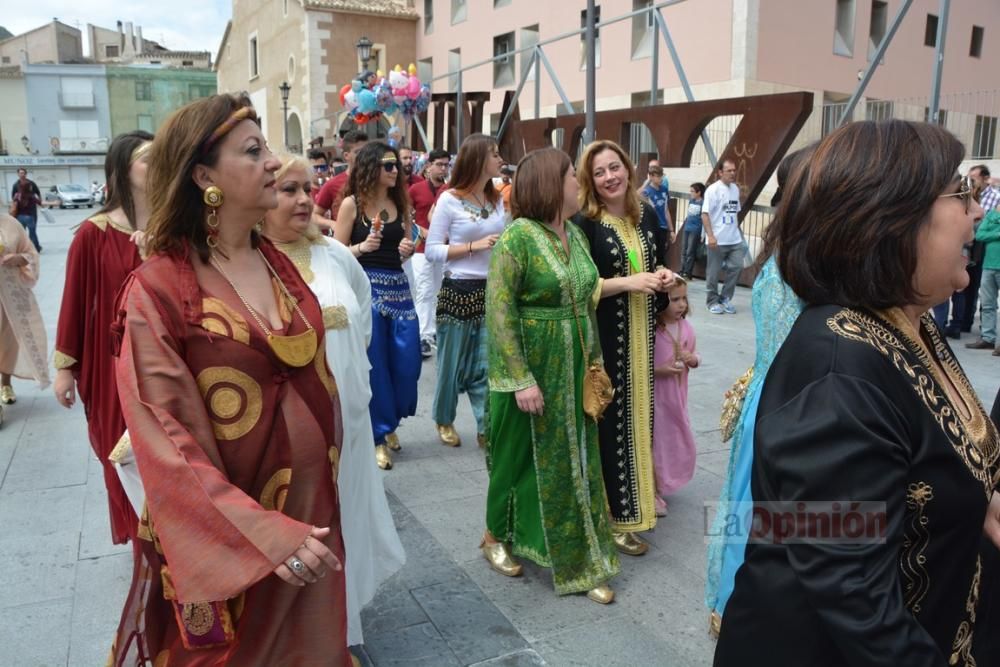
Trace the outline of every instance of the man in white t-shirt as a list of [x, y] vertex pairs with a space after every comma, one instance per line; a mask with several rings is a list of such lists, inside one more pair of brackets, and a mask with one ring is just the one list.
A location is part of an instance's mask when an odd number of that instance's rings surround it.
[[[707, 241], [706, 300], [709, 311], [714, 314], [733, 314], [737, 311], [731, 302], [742, 266], [744, 252], [743, 237], [738, 224], [738, 217], [740, 210], [740, 191], [736, 183], [736, 165], [732, 160], [724, 159], [717, 168], [718, 179], [706, 189], [702, 211], [702, 221]], [[718, 289], [720, 271], [726, 271], [721, 297]]]

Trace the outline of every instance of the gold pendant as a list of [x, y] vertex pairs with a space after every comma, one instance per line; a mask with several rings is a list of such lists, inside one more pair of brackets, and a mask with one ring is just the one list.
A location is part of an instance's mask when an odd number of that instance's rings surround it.
[[318, 345], [316, 332], [314, 328], [300, 334], [292, 336], [277, 336], [268, 333], [267, 339], [269, 347], [282, 362], [293, 367], [303, 367], [312, 363], [316, 354]]

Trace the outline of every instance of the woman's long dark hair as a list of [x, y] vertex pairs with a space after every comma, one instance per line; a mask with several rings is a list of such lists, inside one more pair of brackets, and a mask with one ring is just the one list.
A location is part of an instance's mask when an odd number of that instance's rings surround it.
[[374, 199], [383, 169], [383, 158], [390, 153], [395, 156], [397, 164], [395, 184], [388, 189], [388, 195], [395, 206], [401, 221], [405, 224], [409, 222], [410, 202], [399, 156], [398, 151], [388, 144], [380, 141], [373, 141], [365, 144], [357, 153], [347, 184], [342, 193], [342, 197], [355, 196], [358, 212], [363, 214], [365, 201], [370, 201]]
[[134, 194], [131, 187], [129, 175], [134, 151], [143, 144], [154, 140], [154, 135], [141, 129], [118, 135], [111, 143], [105, 161], [105, 171], [107, 194], [106, 202], [97, 213], [102, 214], [121, 208], [131, 228], [136, 229]]

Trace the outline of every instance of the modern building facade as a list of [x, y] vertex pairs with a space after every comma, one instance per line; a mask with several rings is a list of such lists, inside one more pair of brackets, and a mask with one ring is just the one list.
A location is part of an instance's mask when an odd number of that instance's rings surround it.
[[[800, 136], [799, 145], [818, 138], [833, 127], [904, 0], [690, 0], [661, 9], [695, 99], [712, 99], [804, 90], [813, 92], [816, 108]], [[457, 89], [456, 70], [500, 55], [506, 58], [463, 72], [463, 91], [492, 91], [483, 130], [497, 130], [504, 93], [517, 87], [531, 52], [513, 52], [579, 29], [583, 24], [584, 0], [539, 3], [535, 0], [415, 0], [419, 14], [417, 56], [423, 72], [435, 75], [434, 93]], [[971, 154], [981, 159], [996, 156], [1000, 94], [996, 68], [1000, 58], [1000, 3], [995, 0], [952, 2], [947, 24], [941, 94], [944, 123], [966, 142]], [[926, 116], [937, 34], [939, 0], [914, 0], [852, 118], [900, 117], [923, 120]], [[652, 61], [654, 30], [649, 13], [599, 27], [596, 46], [596, 109], [603, 110], [650, 104], [653, 86]], [[585, 42], [581, 33], [542, 47], [576, 112], [582, 112], [585, 93]], [[655, 99], [658, 103], [686, 101], [680, 80], [661, 37]], [[652, 0], [598, 0], [598, 18], [604, 22], [657, 4]], [[543, 67], [538, 104], [541, 117], [565, 113], [555, 86]], [[521, 117], [534, 117], [536, 91], [531, 72], [520, 98]], [[708, 128], [722, 143], [739, 119], [720, 119]]]
[[273, 147], [282, 147], [284, 130], [282, 100], [278, 87], [285, 81], [291, 86], [288, 102], [288, 150], [300, 153], [313, 137], [325, 137], [328, 141], [337, 134], [344, 116], [339, 100], [339, 90], [357, 75], [362, 66], [354, 44], [365, 35], [373, 42], [369, 68], [387, 71], [396, 64], [415, 63], [418, 15], [407, 0], [233, 0], [232, 15], [216, 58], [219, 90], [225, 92], [248, 91], [260, 116], [265, 135]]

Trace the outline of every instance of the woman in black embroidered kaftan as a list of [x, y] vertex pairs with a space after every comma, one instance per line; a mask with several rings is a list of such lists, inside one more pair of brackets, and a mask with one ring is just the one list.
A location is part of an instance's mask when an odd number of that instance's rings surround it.
[[[956, 174], [964, 149], [950, 133], [935, 125], [897, 121], [853, 123], [827, 136], [793, 179], [776, 221], [779, 269], [790, 287], [808, 304], [773, 362], [761, 395], [756, 425], [752, 488], [756, 523], [725, 614], [715, 658], [715, 665], [907, 665], [976, 665], [972, 655], [981, 572], [980, 541], [983, 534], [995, 534], [1000, 497], [996, 492], [1000, 438], [947, 344], [926, 311], [967, 282], [962, 247], [972, 236], [972, 224], [983, 213]], [[776, 531], [768, 520], [787, 510], [817, 517]]]
[[581, 211], [573, 220], [589, 239], [591, 255], [602, 280], [600, 300], [597, 309], [597, 321], [606, 370], [615, 389], [615, 396], [598, 425], [603, 471], [617, 547], [631, 556], [645, 553], [649, 546], [634, 534], [651, 529], [656, 525], [654, 477], [652, 459], [654, 302], [673, 277], [665, 268], [667, 241], [654, 210], [641, 204], [635, 188], [635, 171], [626, 153], [610, 140], [591, 143], [581, 158], [579, 172]]

